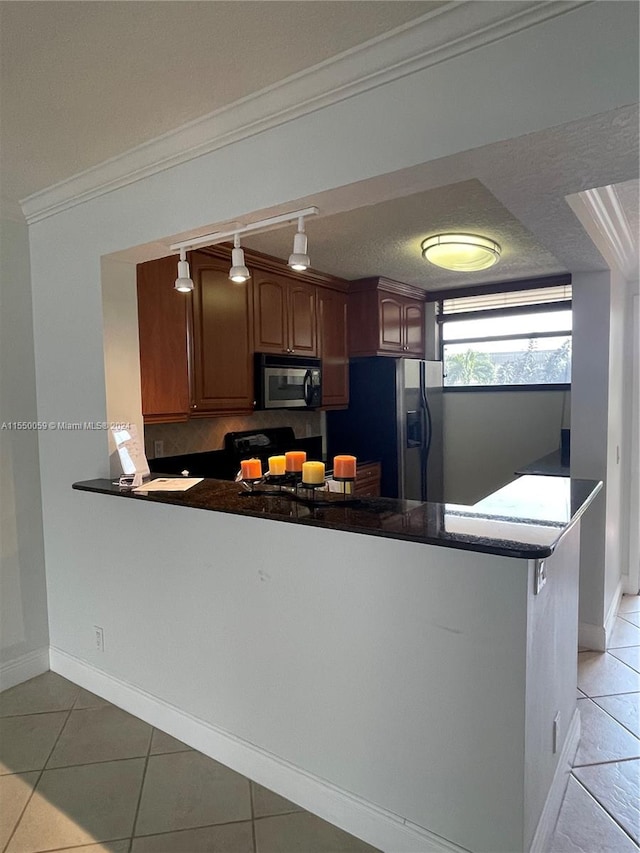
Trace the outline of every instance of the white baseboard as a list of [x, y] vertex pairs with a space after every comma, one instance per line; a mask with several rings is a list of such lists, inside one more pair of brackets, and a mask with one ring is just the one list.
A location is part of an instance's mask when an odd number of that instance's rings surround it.
[[617, 616], [620, 605], [623, 592], [622, 585], [622, 579], [620, 579], [617, 585], [614, 595], [611, 600], [608, 612], [605, 621], [604, 631], [605, 635], [605, 649], [608, 648], [613, 630], [615, 626], [615, 620]]
[[628, 573], [627, 575], [623, 575], [622, 582], [622, 590], [623, 594], [635, 596], [638, 595], [639, 591], [637, 580], [634, 577], [633, 581], [631, 577]]
[[606, 636], [604, 627], [589, 624], [580, 622], [578, 628], [578, 644], [580, 648], [604, 652], [606, 649]]
[[50, 669], [49, 652], [49, 646], [37, 649], [11, 661], [0, 664], [0, 690], [5, 690], [46, 672]]
[[547, 853], [565, 793], [580, 737], [581, 725], [579, 712], [577, 708], [572, 718], [564, 745], [560, 755], [552, 783], [543, 808], [530, 848], [528, 853]]
[[161, 699], [98, 669], [91, 665], [55, 647], [51, 647], [50, 654], [52, 670], [209, 756], [372, 845], [388, 853], [469, 853], [462, 848], [396, 815], [331, 784], [250, 743], [187, 713]]
[[606, 651], [615, 625], [615, 620], [619, 609], [623, 591], [623, 579], [621, 578], [618, 583], [614, 594], [611, 599], [603, 627], [584, 623], [579, 623], [578, 637], [578, 646], [597, 651]]

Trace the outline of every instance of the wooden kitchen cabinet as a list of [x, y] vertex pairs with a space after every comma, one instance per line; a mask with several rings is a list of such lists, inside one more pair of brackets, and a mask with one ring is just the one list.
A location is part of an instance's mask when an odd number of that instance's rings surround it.
[[384, 355], [425, 358], [425, 311], [426, 293], [409, 285], [382, 278], [360, 279], [350, 283], [349, 302], [349, 354], [355, 356]]
[[228, 277], [229, 268], [228, 263], [200, 252], [193, 252], [190, 257], [192, 278], [194, 282], [191, 345], [190, 353], [191, 403], [191, 416], [202, 416], [252, 412], [254, 405], [254, 389], [252, 347], [252, 280], [241, 284], [231, 282]]
[[256, 352], [287, 354], [317, 355], [316, 307], [316, 285], [271, 272], [266, 272], [253, 268], [254, 313], [256, 319], [254, 334], [254, 348]]
[[356, 480], [354, 486], [354, 495], [372, 497], [379, 497], [381, 488], [381, 465], [378, 461], [362, 465], [358, 465], [356, 471]]
[[322, 408], [345, 408], [349, 401], [349, 371], [347, 329], [347, 297], [346, 293], [318, 287], [317, 299], [318, 313], [318, 333], [319, 353], [322, 359]]
[[196, 417], [249, 413], [254, 411], [254, 352], [322, 356], [324, 375], [323, 407], [340, 409], [348, 405], [347, 282], [316, 271], [286, 275], [284, 261], [256, 252], [244, 251], [253, 278], [243, 285], [228, 280], [231, 246], [217, 245], [189, 253], [194, 292], [185, 294], [174, 290], [177, 267], [177, 255], [138, 265], [138, 302], [143, 413], [145, 423], [174, 422]]
[[178, 293], [173, 286], [176, 276], [176, 260], [175, 255], [138, 265], [137, 270], [137, 290], [142, 411], [145, 423], [187, 421], [190, 409], [187, 332], [188, 317], [191, 307], [191, 294]]

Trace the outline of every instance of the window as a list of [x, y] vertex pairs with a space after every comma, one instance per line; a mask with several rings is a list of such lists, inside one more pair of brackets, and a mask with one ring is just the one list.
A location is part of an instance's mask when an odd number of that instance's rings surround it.
[[438, 320], [440, 324], [445, 388], [478, 388], [559, 386], [564, 387], [570, 382], [572, 318], [570, 285], [555, 287], [446, 299], [441, 302]]

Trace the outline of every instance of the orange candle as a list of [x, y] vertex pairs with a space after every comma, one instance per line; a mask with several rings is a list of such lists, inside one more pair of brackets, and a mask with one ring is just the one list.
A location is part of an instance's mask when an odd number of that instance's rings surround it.
[[276, 455], [268, 458], [269, 468], [269, 475], [285, 475], [285, 455]]
[[337, 455], [333, 461], [333, 472], [334, 478], [341, 479], [355, 479], [356, 475], [356, 457], [349, 455]]
[[262, 467], [261, 460], [257, 458], [253, 458], [241, 461], [241, 473], [242, 479], [249, 480], [258, 479], [262, 477]]
[[306, 451], [290, 451], [285, 453], [286, 467], [286, 472], [301, 472], [303, 463], [306, 461]]
[[324, 483], [325, 475], [325, 466], [323, 462], [310, 461], [302, 463], [302, 482], [309, 485], [319, 485]]

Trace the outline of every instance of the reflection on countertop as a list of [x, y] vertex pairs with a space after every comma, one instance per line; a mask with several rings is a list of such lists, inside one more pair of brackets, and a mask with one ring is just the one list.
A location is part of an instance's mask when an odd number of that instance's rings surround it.
[[139, 494], [121, 488], [106, 478], [74, 483], [73, 489], [127, 498], [131, 500], [158, 503], [315, 526], [368, 535], [376, 535], [434, 545], [526, 559], [542, 558], [550, 555], [564, 532], [577, 520], [603, 486], [599, 481], [552, 477], [523, 476], [472, 506], [398, 500], [387, 498], [364, 498], [345, 506], [340, 495], [322, 493], [323, 503], [318, 505], [295, 500], [286, 495], [249, 494], [236, 483], [207, 478], [185, 492], [155, 492]]

